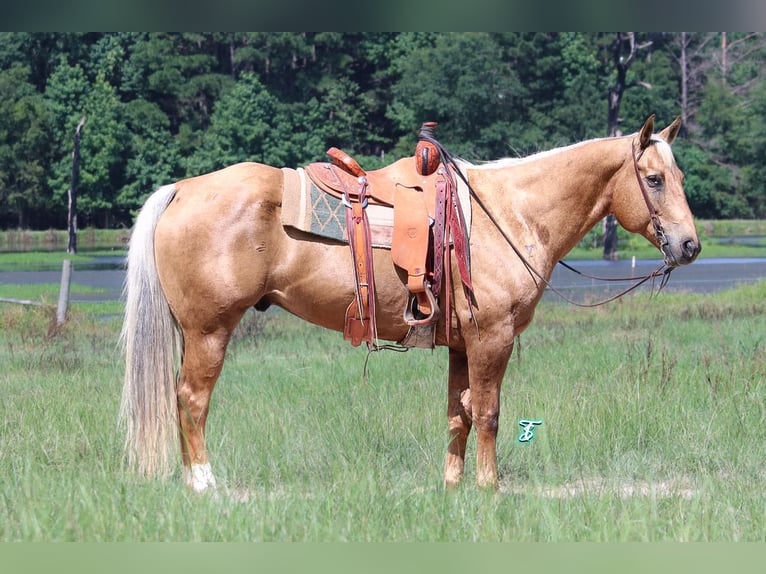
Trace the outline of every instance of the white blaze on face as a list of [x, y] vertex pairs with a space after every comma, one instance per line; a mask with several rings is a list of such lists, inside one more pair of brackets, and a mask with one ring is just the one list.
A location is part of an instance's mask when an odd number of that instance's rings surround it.
[[216, 481], [209, 463], [205, 464], [193, 464], [188, 469], [184, 467], [184, 478], [187, 485], [197, 492], [204, 492], [209, 489], [214, 491], [216, 487]]

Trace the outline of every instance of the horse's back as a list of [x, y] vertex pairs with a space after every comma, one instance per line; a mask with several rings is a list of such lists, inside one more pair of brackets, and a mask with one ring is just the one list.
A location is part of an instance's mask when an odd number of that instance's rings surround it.
[[194, 208], [210, 214], [228, 215], [232, 206], [243, 206], [245, 202], [271, 202], [278, 205], [281, 201], [282, 187], [282, 170], [267, 165], [251, 162], [236, 164], [210, 173], [182, 180], [176, 183], [176, 194], [166, 213], [167, 217], [195, 216]]

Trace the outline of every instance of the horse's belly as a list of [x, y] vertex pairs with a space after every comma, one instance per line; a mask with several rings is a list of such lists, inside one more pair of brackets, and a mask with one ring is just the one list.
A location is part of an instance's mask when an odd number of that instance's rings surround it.
[[[265, 297], [271, 302], [312, 323], [341, 332], [344, 328], [346, 310], [355, 297], [352, 257], [348, 246], [312, 241], [308, 238], [295, 239], [291, 237], [285, 250], [285, 259], [279, 267], [278, 277], [274, 278], [274, 289]], [[374, 271], [376, 298], [376, 318], [379, 337], [386, 340], [400, 340], [408, 331], [403, 319], [403, 312], [407, 297], [406, 288], [396, 273], [387, 250], [376, 249], [374, 255]]]

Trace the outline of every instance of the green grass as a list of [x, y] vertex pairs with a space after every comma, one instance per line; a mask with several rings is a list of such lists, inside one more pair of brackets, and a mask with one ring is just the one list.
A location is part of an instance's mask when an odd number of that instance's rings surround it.
[[[52, 312], [58, 303], [60, 284], [48, 283], [38, 283], [20, 284], [0, 283], [0, 299], [4, 298], [15, 300], [29, 301], [40, 304]], [[70, 301], [68, 310], [76, 315], [81, 314], [91, 318], [101, 318], [107, 316], [117, 316], [123, 313], [123, 304], [119, 301]], [[70, 297], [76, 297], [82, 295], [102, 294], [103, 290], [72, 282], [70, 286]], [[15, 304], [0, 301], [0, 308], [4, 305]]]
[[83, 252], [74, 255], [68, 254], [64, 251], [53, 252], [43, 251], [0, 253], [0, 271], [26, 271], [61, 270], [64, 259], [70, 259], [76, 267], [80, 264], [88, 264], [93, 262], [94, 258], [106, 256], [111, 257], [120, 257], [125, 255], [125, 250], [102, 250]]
[[[37, 300], [45, 303], [56, 304], [60, 289], [60, 285], [51, 283], [9, 284], [4, 283], [0, 285], [0, 297], [21, 298], [32, 300]], [[75, 283], [70, 283], [70, 294], [96, 294], [104, 291], [100, 289]]]
[[766, 220], [697, 220], [697, 226], [701, 234], [709, 237], [750, 236], [766, 236]]
[[[766, 243], [757, 245], [749, 245], [718, 243], [708, 240], [702, 239], [703, 247], [699, 259], [718, 258], [766, 258]], [[629, 260], [634, 256], [639, 260], [656, 260], [661, 263], [662, 257], [658, 250], [641, 238], [641, 243], [633, 241], [628, 243], [620, 242], [618, 249], [618, 258], [622, 260]], [[578, 246], [568, 253], [564, 260], [570, 261], [579, 260], [597, 260], [602, 259], [604, 249]]]
[[[761, 490], [766, 433], [766, 282], [712, 295], [662, 294], [651, 299], [643, 293], [597, 309], [579, 309], [556, 302], [542, 302], [535, 320], [518, 345], [504, 383], [498, 453], [501, 481], [499, 493], [480, 492], [474, 485], [474, 442], [469, 442], [466, 483], [454, 494], [441, 491], [441, 474], [446, 442], [446, 351], [372, 354], [364, 379], [365, 350], [351, 348], [339, 334], [315, 328], [281, 311], [249, 316], [233, 341], [211, 408], [207, 439], [220, 487], [217, 496], [196, 496], [182, 487], [178, 473], [168, 482], [138, 480], [123, 470], [120, 454], [122, 437], [115, 425], [123, 369], [116, 345], [119, 319], [97, 319], [77, 309], [63, 332], [53, 335], [49, 310], [0, 306], [0, 386], [2, 390], [0, 447], [0, 541], [346, 541], [564, 541], [765, 540], [766, 508]], [[518, 444], [518, 418], [543, 418], [532, 443]]]

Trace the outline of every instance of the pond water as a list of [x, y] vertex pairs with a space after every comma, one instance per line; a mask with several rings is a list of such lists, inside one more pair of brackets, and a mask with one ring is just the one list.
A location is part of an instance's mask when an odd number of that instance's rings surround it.
[[[622, 260], [614, 262], [599, 260], [570, 262], [571, 266], [585, 274], [599, 277], [626, 278], [626, 281], [603, 282], [580, 275], [559, 265], [554, 271], [550, 283], [569, 297], [579, 301], [588, 297], [605, 296], [619, 292], [632, 284], [630, 277], [640, 277], [650, 273], [659, 266], [660, 260]], [[712, 292], [766, 279], [766, 258], [714, 259], [698, 259], [691, 265], [674, 270], [666, 289], [670, 291]], [[99, 289], [99, 293], [72, 295], [72, 302], [103, 301], [120, 300], [125, 275], [124, 257], [120, 256], [96, 257], [87, 264], [73, 264], [72, 283]], [[60, 284], [61, 270], [42, 270], [38, 271], [22, 271], [0, 272], [0, 284], [50, 283]], [[652, 288], [650, 280], [633, 292], [647, 292]], [[548, 290], [544, 298], [555, 299], [556, 295]]]

